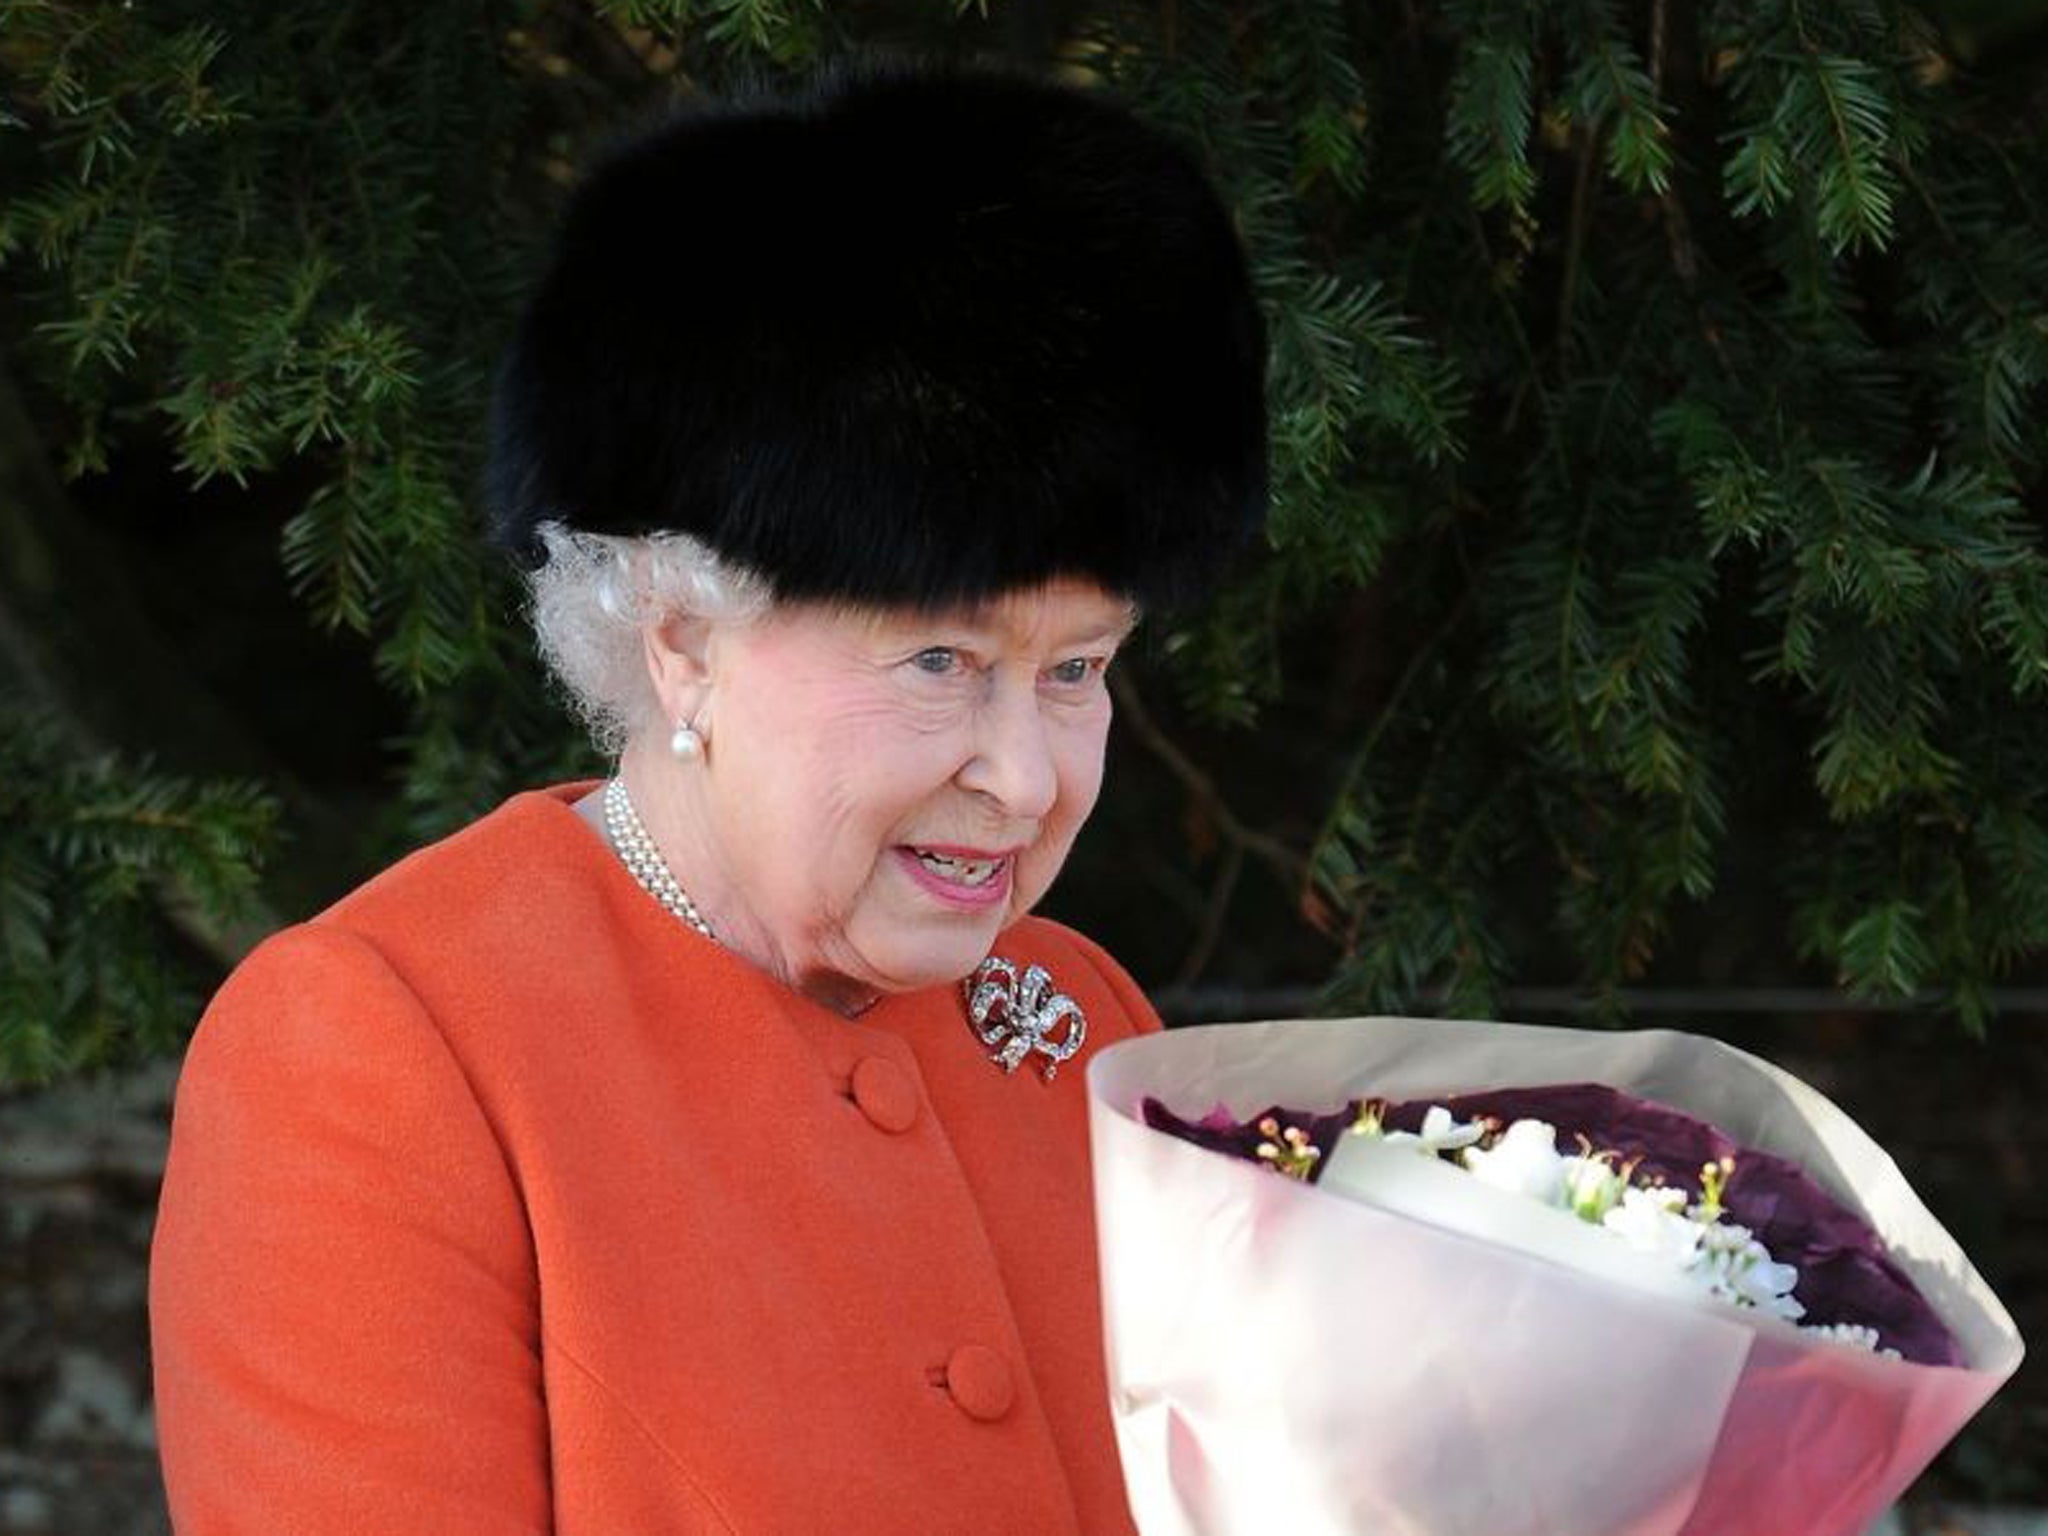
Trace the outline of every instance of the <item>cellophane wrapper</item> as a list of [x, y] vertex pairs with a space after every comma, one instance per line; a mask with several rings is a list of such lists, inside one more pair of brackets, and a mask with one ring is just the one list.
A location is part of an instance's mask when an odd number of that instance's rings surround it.
[[[1703, 1037], [1673, 1031], [1605, 1032], [1462, 1021], [1373, 1018], [1188, 1027], [1113, 1045], [1090, 1061], [1088, 1081], [1110, 1393], [1132, 1512], [1144, 1536], [1324, 1536], [1824, 1536], [1865, 1531], [2017, 1367], [2023, 1347], [2009, 1315], [1882, 1150], [1825, 1097], [1767, 1062]], [[1240, 1119], [1273, 1105], [1323, 1110], [1357, 1098], [1413, 1099], [1489, 1088], [1596, 1081], [1711, 1122], [1747, 1147], [1788, 1157], [1869, 1222], [1957, 1339], [1962, 1366], [1920, 1365], [1801, 1335], [1786, 1325], [1638, 1289], [1317, 1188], [1146, 1127], [1139, 1110], [1148, 1096], [1191, 1118], [1220, 1104]]]

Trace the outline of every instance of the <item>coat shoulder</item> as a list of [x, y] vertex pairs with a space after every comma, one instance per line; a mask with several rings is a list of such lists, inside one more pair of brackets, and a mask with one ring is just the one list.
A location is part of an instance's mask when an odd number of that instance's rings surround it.
[[1045, 966], [1057, 985], [1070, 992], [1076, 990], [1075, 976], [1086, 977], [1090, 990], [1106, 994], [1118, 1012], [1129, 1021], [1129, 1033], [1153, 1032], [1163, 1027], [1155, 1009], [1135, 980], [1101, 945], [1080, 932], [1052, 919], [1030, 915], [1011, 927], [1002, 938], [1015, 948], [1018, 958]]
[[438, 840], [407, 854], [311, 919], [313, 924], [355, 932], [375, 943], [382, 937], [433, 935], [452, 945], [493, 929], [527, 924], [549, 909], [587, 899], [589, 856], [599, 845], [570, 805], [573, 787], [518, 793], [485, 815]]
[[522, 793], [457, 831], [402, 858], [314, 916], [272, 935], [237, 966], [207, 1012], [213, 1035], [241, 1037], [255, 1020], [268, 1041], [281, 1011], [369, 1050], [376, 1018], [406, 1016], [440, 1038], [485, 1098], [509, 1059], [546, 1052], [548, 1039], [574, 1027], [601, 1028], [604, 1010], [589, 1007], [592, 976], [616, 972], [617, 905], [637, 893], [628, 880], [612, 881], [604, 847], [571, 808], [572, 787]]

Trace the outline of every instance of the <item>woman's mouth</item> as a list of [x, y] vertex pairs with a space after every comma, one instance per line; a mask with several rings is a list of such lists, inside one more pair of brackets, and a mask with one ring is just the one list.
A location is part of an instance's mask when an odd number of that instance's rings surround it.
[[908, 873], [924, 889], [954, 907], [984, 908], [1008, 896], [1013, 860], [1010, 854], [951, 848], [935, 848], [904, 845], [894, 850]]

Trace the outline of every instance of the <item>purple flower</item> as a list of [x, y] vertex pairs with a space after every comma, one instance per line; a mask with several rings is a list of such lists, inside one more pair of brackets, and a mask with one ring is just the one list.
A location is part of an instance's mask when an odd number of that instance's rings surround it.
[[[1713, 1125], [1681, 1112], [1595, 1083], [1497, 1089], [1388, 1104], [1381, 1119], [1388, 1129], [1418, 1131], [1430, 1106], [1441, 1105], [1458, 1119], [1542, 1120], [1556, 1127], [1561, 1151], [1582, 1134], [1594, 1147], [1636, 1162], [1634, 1183], [1660, 1182], [1699, 1197], [1702, 1167], [1728, 1156], [1735, 1164], [1721, 1197], [1730, 1218], [1749, 1229], [1775, 1260], [1796, 1267], [1805, 1323], [1874, 1328], [1882, 1345], [1919, 1364], [1960, 1365], [1962, 1354], [1950, 1333], [1868, 1224], [1788, 1159], [1742, 1147]], [[1274, 1106], [1239, 1121], [1220, 1105], [1199, 1121], [1185, 1121], [1153, 1098], [1141, 1105], [1145, 1124], [1228, 1155], [1257, 1161], [1258, 1121], [1268, 1116], [1301, 1129], [1324, 1156], [1357, 1116], [1359, 1100], [1327, 1114]]]
[[1258, 1146], [1267, 1139], [1258, 1124], [1269, 1116], [1284, 1126], [1298, 1127], [1319, 1155], [1308, 1181], [1314, 1182], [1331, 1149], [1357, 1117], [1358, 1100], [1335, 1112], [1316, 1114], [1273, 1106], [1239, 1121], [1220, 1103], [1199, 1121], [1183, 1120], [1157, 1099], [1146, 1097], [1140, 1109], [1147, 1125], [1209, 1149], [1250, 1161], [1259, 1161]]

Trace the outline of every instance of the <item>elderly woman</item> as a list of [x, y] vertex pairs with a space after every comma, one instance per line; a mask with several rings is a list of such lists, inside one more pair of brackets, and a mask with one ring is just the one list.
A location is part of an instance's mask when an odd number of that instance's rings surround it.
[[845, 69], [801, 96], [700, 108], [616, 149], [582, 185], [500, 376], [490, 478], [498, 535], [529, 558], [541, 650], [619, 765], [610, 781], [530, 791], [261, 946], [226, 983], [195, 1036], [180, 1086], [151, 1274], [159, 1431], [172, 1511], [184, 1532], [1104, 1532], [1130, 1529], [1104, 1390], [1081, 1067], [1095, 1048], [1158, 1024], [1131, 980], [1088, 939], [1032, 916], [1097, 798], [1111, 708], [1103, 674], [1141, 609], [1192, 592], [1255, 528], [1263, 503], [1262, 333], [1231, 224], [1190, 156], [1099, 97], [1010, 75], [894, 66]]

